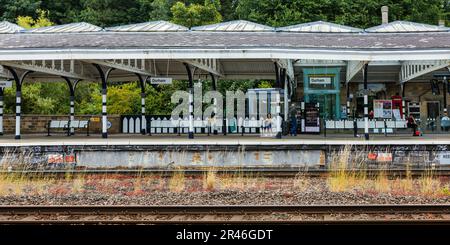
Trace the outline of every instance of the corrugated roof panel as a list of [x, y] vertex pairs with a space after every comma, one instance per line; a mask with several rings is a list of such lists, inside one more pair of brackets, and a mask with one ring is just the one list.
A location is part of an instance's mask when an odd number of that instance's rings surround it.
[[362, 32], [363, 30], [361, 29], [348, 26], [341, 25], [333, 23], [321, 21], [315, 21], [317, 22], [313, 22], [300, 24], [290, 26], [282, 27], [276, 29], [277, 31], [290, 32], [306, 32], [337, 33], [351, 33]]
[[11, 23], [7, 21], [1, 21], [0, 24], [0, 33], [14, 33], [19, 32], [24, 30], [25, 29], [15, 24]]
[[214, 24], [202, 26], [201, 26], [190, 28], [194, 31], [209, 31], [230, 32], [255, 32], [270, 31], [274, 31], [274, 28], [269, 26], [263, 25], [256, 23], [244, 20], [235, 20], [237, 21], [232, 21]]
[[431, 25], [425, 24], [406, 21], [394, 21], [389, 23], [373, 27], [366, 29], [367, 32], [384, 32], [382, 33], [389, 32], [427, 32], [446, 31], [450, 31], [450, 28], [445, 27], [441, 26]]
[[103, 30], [102, 28], [85, 22], [81, 22], [77, 23], [74, 23], [62, 25], [44, 27], [31, 29], [26, 32], [39, 33], [70, 33], [91, 32], [98, 32]]
[[142, 23], [126, 25], [107, 28], [106, 29], [107, 31], [120, 32], [171, 32], [186, 31], [190, 30], [186, 27], [169, 22], [160, 20], [162, 21], [154, 21]]

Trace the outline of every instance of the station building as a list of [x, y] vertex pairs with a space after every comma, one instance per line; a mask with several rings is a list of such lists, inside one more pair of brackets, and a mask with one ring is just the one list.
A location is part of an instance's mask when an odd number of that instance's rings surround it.
[[[321, 21], [276, 28], [241, 20], [188, 28], [165, 21], [159, 21], [104, 28], [85, 23], [77, 23], [26, 30], [6, 21], [0, 22], [0, 78], [15, 83], [16, 93], [15, 138], [21, 139], [21, 85], [28, 82], [41, 81], [67, 83], [71, 106], [68, 119], [74, 120], [74, 99], [77, 84], [81, 82], [98, 82], [102, 84], [103, 101], [101, 127], [103, 138], [108, 136], [107, 90], [109, 82], [140, 82], [143, 99], [150, 77], [161, 77], [188, 80], [190, 89], [197, 80], [213, 80], [213, 87], [223, 79], [245, 79], [276, 80], [276, 86], [282, 89], [283, 105], [281, 116], [285, 122], [289, 122], [289, 110], [304, 111], [307, 104], [315, 104], [323, 127], [335, 128], [341, 122], [345, 125], [358, 118], [358, 127], [363, 128], [365, 134], [369, 134], [372, 120], [388, 120], [391, 124], [396, 121], [406, 123], [407, 117], [412, 116], [429, 127], [431, 121], [438, 123], [447, 110], [450, 102], [448, 79], [450, 75], [450, 29], [443, 24], [432, 25], [403, 21], [388, 22], [384, 17], [381, 25], [366, 29], [362, 29]], [[3, 101], [0, 100], [0, 132], [3, 133]], [[141, 122], [146, 122], [145, 100], [142, 100], [142, 114], [138, 117]], [[147, 123], [140, 123], [137, 127], [144, 133], [150, 130]], [[187, 129], [191, 138], [195, 130], [192, 122]], [[0, 99], [3, 95], [3, 87], [0, 91]]]

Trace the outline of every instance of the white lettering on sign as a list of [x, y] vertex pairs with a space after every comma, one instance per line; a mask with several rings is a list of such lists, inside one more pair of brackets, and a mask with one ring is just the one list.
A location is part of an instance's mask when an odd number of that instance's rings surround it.
[[321, 85], [331, 84], [331, 77], [310, 77], [310, 84], [323, 84]]
[[0, 81], [0, 87], [3, 88], [8, 88], [12, 87], [12, 81]]
[[436, 159], [437, 157], [437, 159], [439, 163], [439, 164], [444, 165], [450, 165], [450, 151], [443, 151], [439, 153], [438, 152]]
[[150, 80], [150, 83], [153, 84], [172, 84], [172, 78], [157, 77], [153, 78], [153, 76]]

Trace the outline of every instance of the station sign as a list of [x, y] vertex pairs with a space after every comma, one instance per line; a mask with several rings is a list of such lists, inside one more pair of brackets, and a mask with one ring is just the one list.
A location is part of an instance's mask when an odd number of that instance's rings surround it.
[[331, 77], [310, 77], [310, 84], [325, 85], [331, 84], [332, 80], [331, 82]]
[[172, 84], [172, 78], [164, 77], [153, 77], [151, 78], [150, 79], [150, 83], [153, 84]]
[[0, 81], [0, 88], [11, 88], [12, 86], [12, 81]]

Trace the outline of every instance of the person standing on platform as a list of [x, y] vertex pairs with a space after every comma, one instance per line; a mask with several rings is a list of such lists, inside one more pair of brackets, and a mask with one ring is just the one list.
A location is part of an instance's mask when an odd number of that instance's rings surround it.
[[441, 119], [441, 129], [444, 131], [448, 131], [450, 127], [450, 118], [448, 117], [448, 113], [446, 112], [444, 112], [444, 116]]
[[293, 110], [290, 114], [290, 135], [293, 136], [297, 136], [297, 126], [298, 128], [297, 121], [297, 117], [296, 113], [297, 114], [295, 110]]

